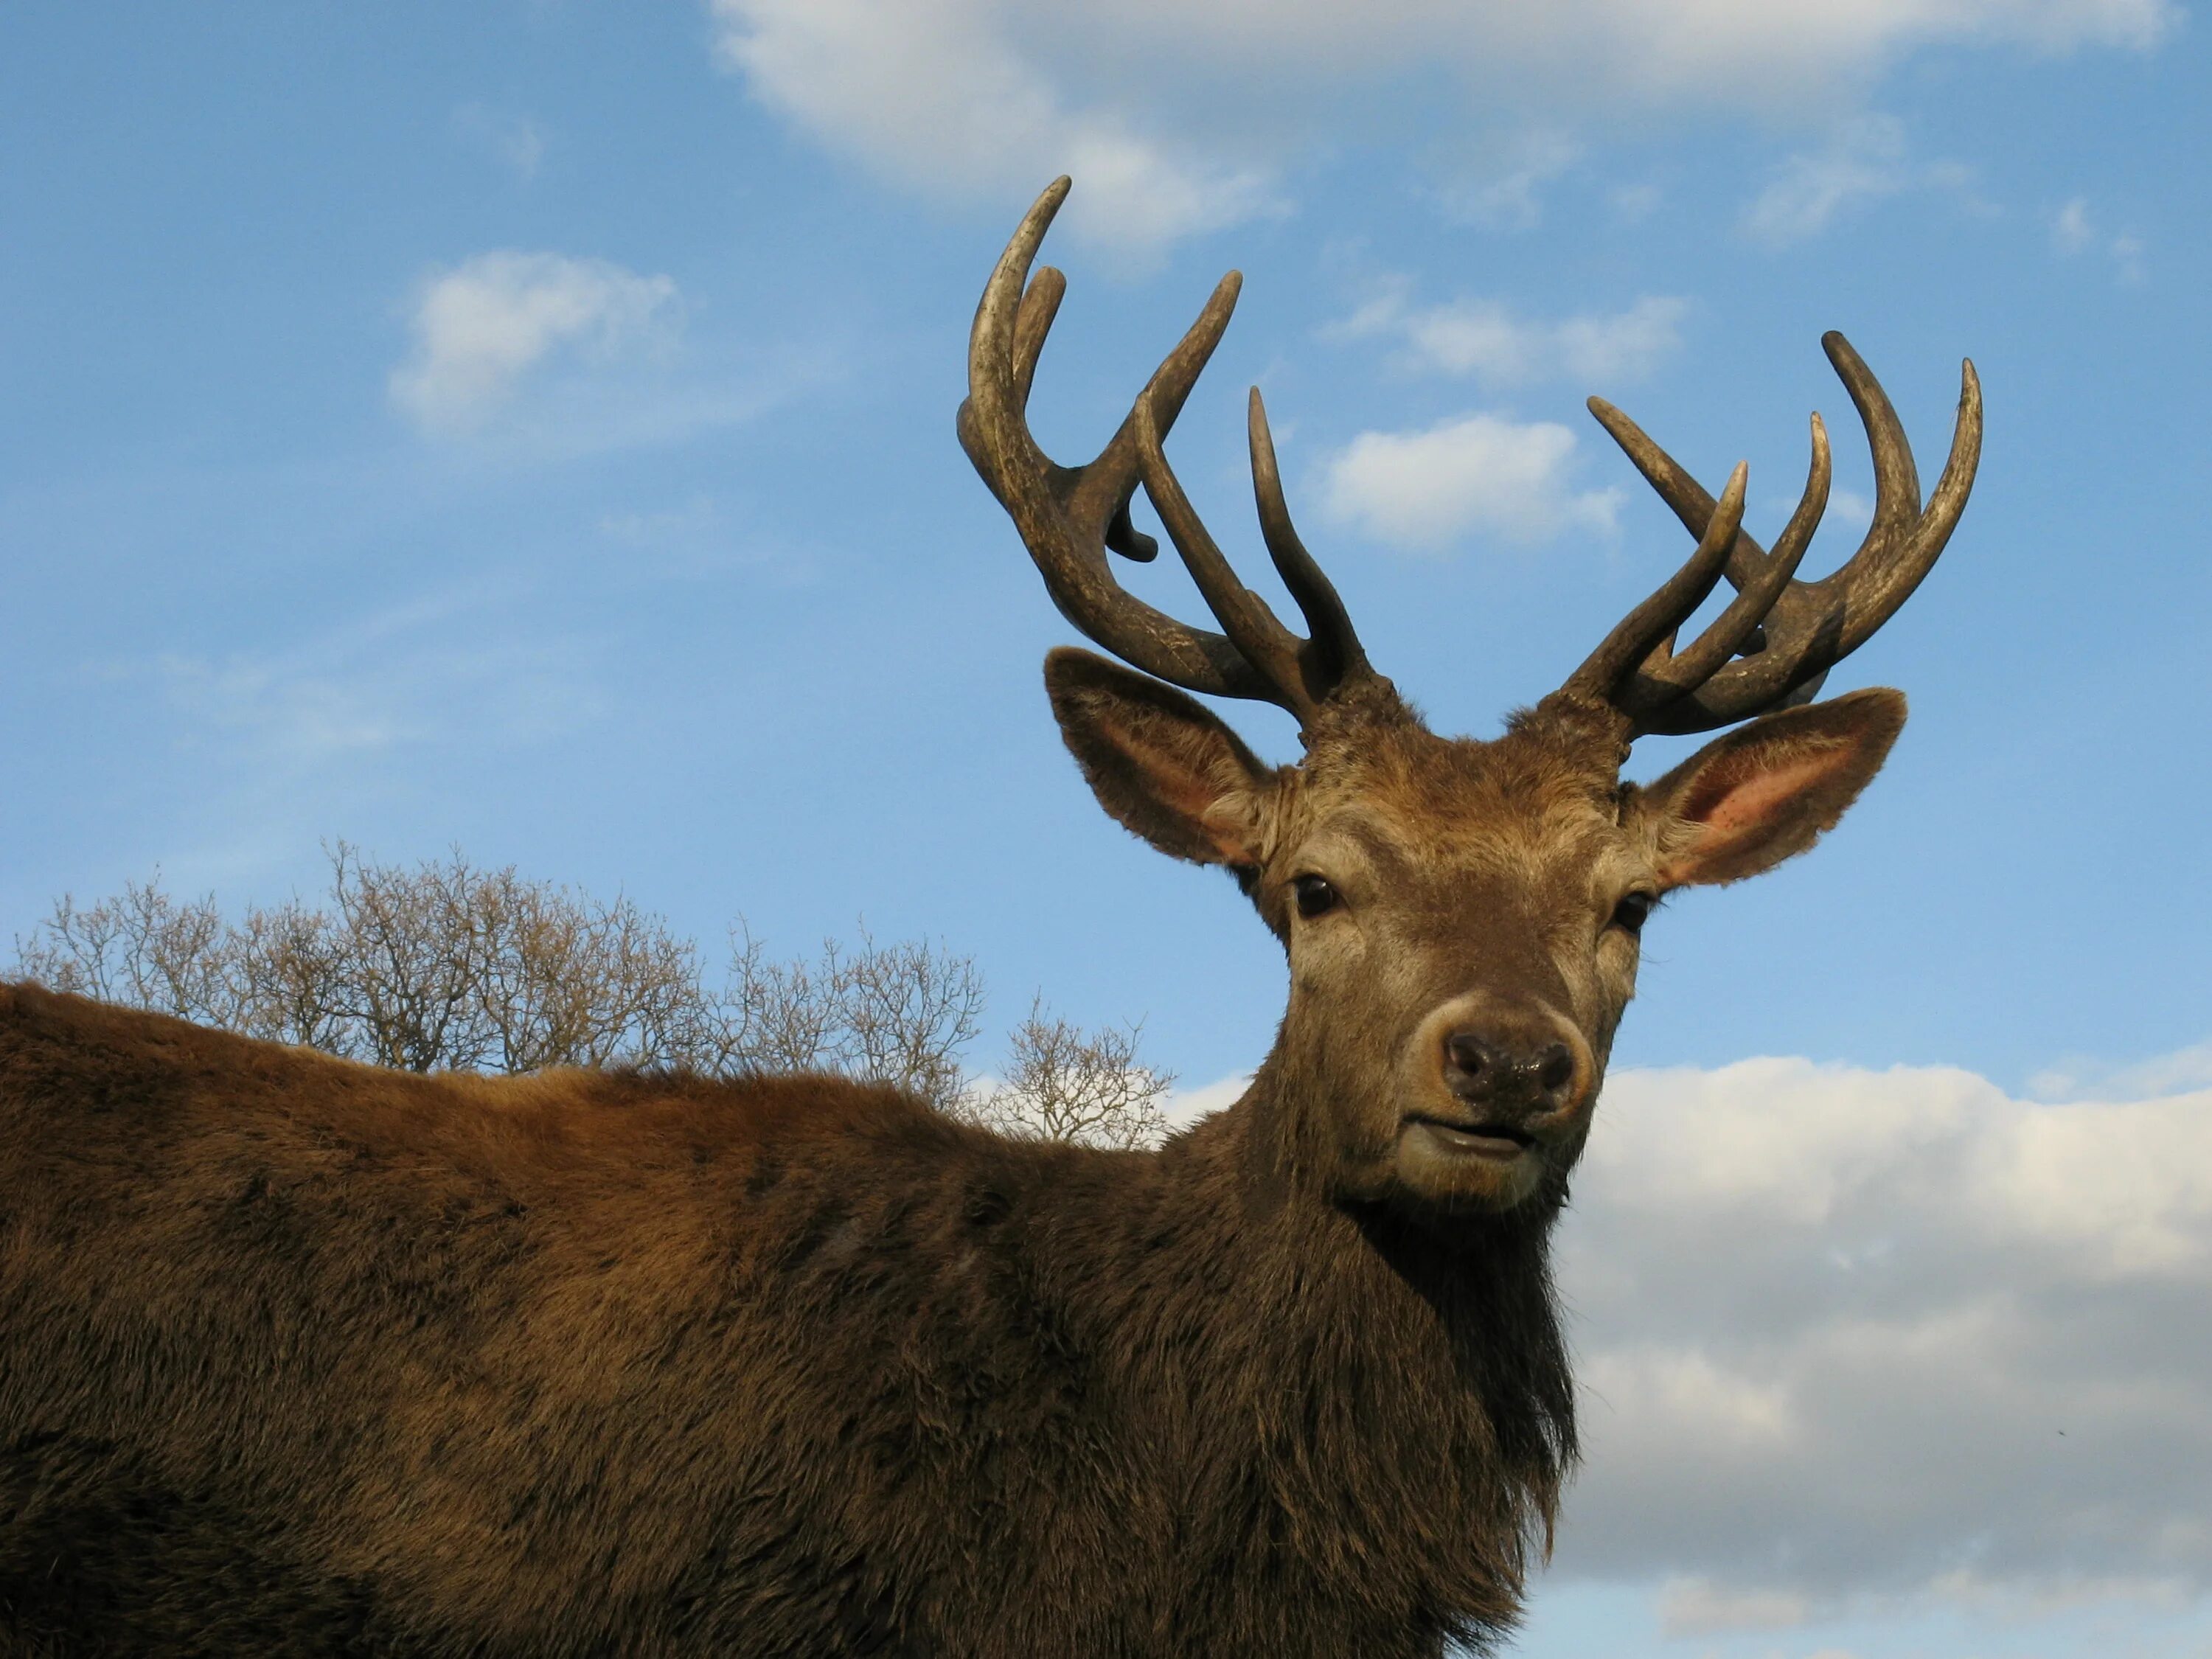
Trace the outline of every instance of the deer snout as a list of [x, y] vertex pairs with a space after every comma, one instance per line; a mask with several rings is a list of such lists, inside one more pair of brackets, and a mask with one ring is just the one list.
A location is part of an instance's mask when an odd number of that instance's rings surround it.
[[1464, 1030], [1450, 1033], [1443, 1041], [1443, 1081], [1454, 1095], [1486, 1115], [1515, 1119], [1555, 1113], [1570, 1105], [1577, 1091], [1577, 1064], [1568, 1044], [1547, 1034], [1529, 1036]]
[[1493, 1209], [1510, 1208], [1536, 1191], [1547, 1170], [1565, 1170], [1579, 1150], [1598, 1073], [1594, 1056], [1576, 1028], [1548, 1005], [1523, 996], [1510, 999], [1476, 990], [1437, 1007], [1416, 1028], [1402, 1056], [1407, 1074], [1394, 1150], [1395, 1176], [1401, 1188], [1424, 1201]]

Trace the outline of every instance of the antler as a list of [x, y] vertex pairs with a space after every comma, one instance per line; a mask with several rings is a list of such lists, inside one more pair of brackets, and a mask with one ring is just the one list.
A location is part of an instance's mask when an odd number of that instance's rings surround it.
[[[1770, 555], [1741, 528], [1746, 469], [1739, 464], [1718, 502], [1619, 410], [1598, 398], [1589, 400], [1592, 413], [1700, 543], [1682, 569], [1620, 623], [1562, 688], [1571, 694], [1610, 702], [1629, 718], [1632, 734], [1695, 732], [1739, 721], [1765, 709], [1811, 697], [1829, 668], [1862, 644], [1902, 605], [1939, 556], [1968, 499], [1979, 454], [1982, 424], [1979, 383], [1971, 361], [1964, 362], [1959, 411], [1948, 458], [1933, 495], [1923, 507], [1913, 456], [1894, 410], [1873, 374], [1840, 333], [1830, 331], [1822, 344], [1859, 413], [1874, 458], [1876, 499], [1870, 528], [1860, 548], [1843, 567], [1818, 582], [1796, 582], [1793, 575], [1825, 508], [1831, 477], [1826, 429], [1817, 414], [1812, 418], [1812, 460], [1806, 490]], [[1674, 652], [1674, 635], [1724, 574], [1738, 592], [1735, 599], [1686, 651]]]
[[[1044, 455], [1028, 428], [1024, 410], [1040, 352], [1065, 290], [1063, 274], [1048, 266], [1028, 276], [1040, 242], [1071, 186], [1064, 176], [1045, 189], [1018, 227], [986, 285], [970, 335], [969, 395], [959, 408], [958, 436], [974, 465], [1014, 521], [1059, 610], [1091, 640], [1141, 670], [1194, 692], [1275, 702], [1307, 724], [1340, 685], [1371, 672], [1339, 595], [1295, 534], [1284, 498], [1269, 430], [1256, 387], [1250, 395], [1249, 426], [1254, 483], [1266, 547], [1312, 634], [1300, 640], [1237, 578], [1200, 520], [1166, 459], [1162, 442], [1227, 325], [1242, 281], [1235, 271], [1224, 276], [1188, 332], [1154, 373], [1109, 442], [1087, 465], [1063, 468]], [[1184, 625], [1124, 590], [1114, 578], [1106, 550], [1142, 562], [1157, 556], [1157, 542], [1132, 527], [1128, 504], [1140, 482], [1224, 634]]]

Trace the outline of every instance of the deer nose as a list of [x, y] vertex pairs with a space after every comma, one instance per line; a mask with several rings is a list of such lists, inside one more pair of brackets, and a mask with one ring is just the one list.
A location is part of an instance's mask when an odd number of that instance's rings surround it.
[[1461, 1031], [1448, 1036], [1443, 1043], [1444, 1082], [1455, 1095], [1470, 1104], [1491, 1109], [1536, 1113], [1557, 1110], [1567, 1103], [1574, 1087], [1577, 1066], [1566, 1043], [1555, 1040], [1516, 1042], [1474, 1031]]

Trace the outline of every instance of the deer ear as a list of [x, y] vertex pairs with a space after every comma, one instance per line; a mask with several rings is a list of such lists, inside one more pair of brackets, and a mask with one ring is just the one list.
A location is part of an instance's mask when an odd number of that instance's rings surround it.
[[1214, 714], [1182, 692], [1086, 652], [1062, 647], [1048, 653], [1044, 668], [1047, 688], [1063, 738], [1100, 803], [1110, 816], [1157, 848], [1173, 856], [1203, 864], [1258, 865], [1266, 806], [1276, 777]]
[[1759, 873], [1807, 848], [1836, 823], [1879, 769], [1905, 720], [1905, 698], [1897, 690], [1878, 688], [1853, 692], [1833, 700], [1767, 714], [1712, 743], [1642, 792], [1656, 840], [1660, 878], [1668, 887], [1727, 883]]

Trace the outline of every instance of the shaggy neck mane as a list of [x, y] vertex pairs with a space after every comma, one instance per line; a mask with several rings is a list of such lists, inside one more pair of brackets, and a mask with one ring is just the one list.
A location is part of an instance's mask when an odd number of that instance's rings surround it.
[[1473, 1638], [1484, 1623], [1510, 1621], [1530, 1552], [1547, 1554], [1559, 1492], [1577, 1457], [1573, 1393], [1550, 1267], [1549, 1235], [1565, 1196], [1562, 1184], [1506, 1215], [1452, 1216], [1431, 1228], [1379, 1206], [1341, 1205], [1295, 1175], [1291, 1125], [1310, 1118], [1294, 1079], [1273, 1056], [1239, 1103], [1170, 1144], [1160, 1157], [1171, 1204], [1208, 1206], [1207, 1229], [1228, 1285], [1187, 1271], [1177, 1295], [1212, 1302], [1212, 1331], [1224, 1349], [1191, 1365], [1198, 1435], [1241, 1419], [1256, 1425], [1258, 1466], [1287, 1547], [1310, 1564], [1352, 1580], [1398, 1579], [1413, 1605], [1440, 1598], [1477, 1614], [1467, 1626], [1448, 1620], [1442, 1633]]

